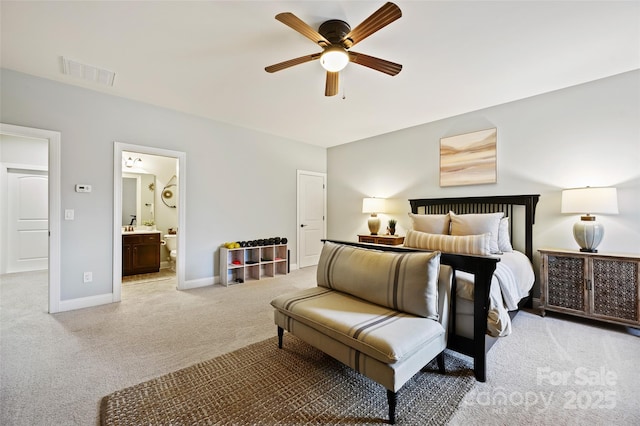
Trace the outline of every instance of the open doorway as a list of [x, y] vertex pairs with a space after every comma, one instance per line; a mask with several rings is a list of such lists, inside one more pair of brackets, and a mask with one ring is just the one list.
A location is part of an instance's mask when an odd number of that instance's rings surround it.
[[127, 285], [133, 282], [149, 282], [166, 280], [170, 275], [175, 275], [178, 290], [184, 288], [184, 272], [182, 252], [184, 245], [184, 181], [185, 153], [149, 147], [116, 142], [114, 152], [114, 248], [113, 293], [114, 301], [120, 301], [122, 296], [122, 284]]
[[42, 270], [47, 271], [48, 295], [48, 312], [53, 313], [59, 312], [60, 302], [60, 164], [60, 132], [4, 124], [0, 124], [0, 184], [2, 196], [0, 214], [0, 274]]
[[122, 284], [126, 287], [143, 283], [150, 283], [175, 279], [176, 275], [178, 216], [177, 201], [180, 195], [176, 189], [178, 158], [153, 155], [130, 151], [123, 151], [122, 158], [123, 165], [122, 182], [122, 206], [123, 252]]

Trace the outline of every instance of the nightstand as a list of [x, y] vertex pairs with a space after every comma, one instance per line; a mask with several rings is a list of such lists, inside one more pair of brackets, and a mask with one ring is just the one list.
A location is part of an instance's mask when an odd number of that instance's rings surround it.
[[402, 245], [404, 241], [404, 237], [395, 235], [376, 235], [358, 234], [359, 242], [379, 244], [388, 245]]
[[540, 302], [543, 316], [546, 310], [553, 311], [640, 328], [640, 298], [639, 294], [640, 272], [640, 255], [620, 255], [601, 253], [589, 253], [572, 250], [550, 249], [539, 250], [542, 257], [541, 266]]

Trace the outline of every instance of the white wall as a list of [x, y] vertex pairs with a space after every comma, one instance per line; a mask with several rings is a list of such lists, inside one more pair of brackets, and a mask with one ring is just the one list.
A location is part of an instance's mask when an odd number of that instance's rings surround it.
[[[0, 76], [0, 91], [3, 123], [61, 131], [61, 209], [75, 209], [75, 220], [61, 222], [61, 301], [112, 293], [113, 157], [114, 141], [186, 152], [187, 199], [186, 218], [186, 281], [204, 279], [218, 275], [217, 252], [219, 245], [226, 241], [282, 236], [289, 238], [292, 256], [295, 256], [296, 214], [296, 169], [326, 172], [326, 153], [325, 149], [152, 106], [3, 69]], [[74, 193], [76, 183], [92, 184], [92, 193]], [[93, 271], [93, 282], [84, 284], [82, 280], [83, 271]]]
[[48, 166], [48, 141], [39, 139], [28, 138], [9, 135], [0, 134], [0, 163], [6, 163], [35, 166], [46, 169]]
[[[186, 278], [190, 281], [218, 275], [217, 248], [225, 241], [281, 236], [288, 236], [295, 264], [296, 168], [328, 173], [328, 237], [353, 240], [357, 233], [367, 232], [366, 215], [361, 213], [361, 199], [367, 195], [397, 198], [398, 214], [383, 216], [398, 218], [400, 233], [408, 226], [408, 198], [529, 193], [541, 193], [534, 233], [534, 248], [549, 247], [575, 248], [571, 228], [578, 216], [560, 214], [560, 190], [567, 187], [613, 185], [619, 189], [619, 216], [597, 216], [607, 229], [600, 251], [640, 253], [640, 70], [555, 92], [470, 113], [325, 150], [321, 148], [10, 71], [2, 70], [0, 77], [2, 112], [0, 121], [10, 124], [61, 131], [62, 209], [74, 208], [76, 221], [62, 221], [61, 300], [112, 293], [113, 141], [187, 152], [187, 219]], [[442, 188], [438, 187], [439, 138], [491, 127], [498, 128], [498, 184]], [[74, 193], [75, 183], [93, 184], [92, 194]], [[82, 283], [82, 271], [93, 271], [94, 282]]]
[[[605, 227], [606, 233], [598, 251], [607, 252], [640, 253], [640, 70], [605, 79], [395, 132], [328, 149], [328, 237], [338, 239], [354, 239], [357, 233], [367, 233], [366, 215], [361, 213], [362, 198], [369, 196], [396, 198], [397, 213], [381, 216], [384, 228], [389, 217], [398, 218], [401, 233], [410, 225], [407, 215], [410, 209], [407, 199], [414, 198], [484, 195], [541, 194], [534, 230], [534, 250], [544, 247], [578, 248], [572, 236], [572, 225], [580, 216], [559, 214], [561, 189], [585, 186], [614, 186], [618, 188], [620, 214], [614, 216], [596, 215]], [[440, 188], [439, 183], [439, 138], [493, 127], [497, 128], [498, 174], [497, 184]]]

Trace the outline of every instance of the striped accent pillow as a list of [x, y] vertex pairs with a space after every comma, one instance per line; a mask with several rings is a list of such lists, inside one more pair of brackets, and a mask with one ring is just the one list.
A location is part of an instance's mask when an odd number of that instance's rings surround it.
[[422, 253], [385, 252], [326, 242], [323, 247], [317, 269], [317, 285], [340, 291], [382, 306], [420, 316], [437, 320], [438, 312], [437, 283], [440, 265], [440, 252]]
[[431, 234], [412, 230], [408, 230], [405, 237], [404, 246], [429, 250], [437, 250], [442, 252], [463, 254], [480, 255], [491, 255], [490, 244], [490, 234], [458, 236]]

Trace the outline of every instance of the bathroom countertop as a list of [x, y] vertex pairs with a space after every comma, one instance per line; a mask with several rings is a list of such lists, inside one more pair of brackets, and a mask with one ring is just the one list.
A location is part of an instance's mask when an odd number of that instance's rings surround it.
[[161, 231], [157, 230], [150, 230], [136, 229], [138, 230], [130, 231], [124, 231], [123, 229], [122, 233], [123, 235], [138, 234], [146, 234], [157, 233], [161, 233]]

